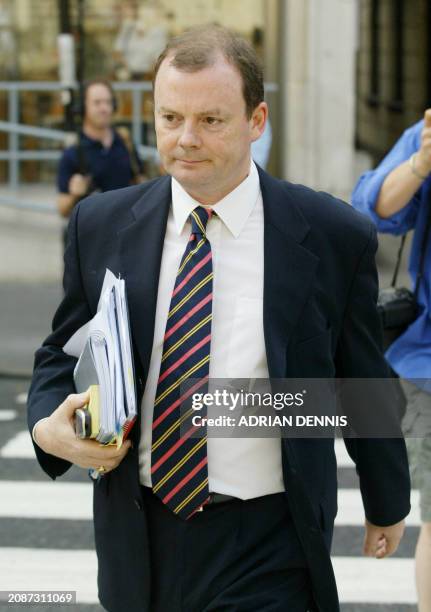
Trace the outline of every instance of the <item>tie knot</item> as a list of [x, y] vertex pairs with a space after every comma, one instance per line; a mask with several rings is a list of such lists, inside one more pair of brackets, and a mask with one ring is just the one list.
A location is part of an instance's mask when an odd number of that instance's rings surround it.
[[190, 215], [190, 219], [192, 227], [191, 233], [200, 235], [205, 236], [207, 223], [212, 214], [212, 210], [200, 206], [195, 208]]

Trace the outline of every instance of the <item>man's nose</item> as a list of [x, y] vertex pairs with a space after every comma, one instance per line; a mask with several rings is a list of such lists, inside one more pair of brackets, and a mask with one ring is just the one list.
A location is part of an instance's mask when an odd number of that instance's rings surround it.
[[196, 127], [193, 123], [189, 122], [184, 122], [183, 129], [179, 137], [178, 144], [184, 148], [199, 147], [201, 142]]

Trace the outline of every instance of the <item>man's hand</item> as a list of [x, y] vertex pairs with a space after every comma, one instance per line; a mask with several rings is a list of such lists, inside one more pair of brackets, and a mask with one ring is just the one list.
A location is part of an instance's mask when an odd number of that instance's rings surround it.
[[431, 109], [426, 109], [424, 116], [424, 126], [421, 133], [421, 145], [416, 158], [416, 166], [418, 170], [423, 176], [427, 176], [431, 171]]
[[86, 405], [89, 401], [89, 392], [79, 394], [72, 394], [53, 412], [51, 416], [37, 425], [35, 432], [36, 442], [45, 452], [66, 460], [83, 468], [92, 468], [97, 469], [103, 466], [107, 472], [116, 468], [126, 455], [131, 445], [129, 440], [125, 441], [120, 449], [115, 446], [105, 446], [94, 440], [81, 439], [76, 436], [73, 423], [73, 417], [76, 410]]
[[70, 195], [77, 197], [82, 197], [86, 195], [89, 189], [91, 178], [90, 176], [86, 176], [77, 173], [72, 176], [69, 181], [68, 187]]
[[366, 520], [365, 525], [365, 535], [363, 549], [363, 554], [367, 556], [374, 557], [380, 559], [393, 554], [397, 549], [404, 532], [405, 526], [405, 521], [403, 520], [393, 525], [386, 527], [380, 527], [372, 524]]

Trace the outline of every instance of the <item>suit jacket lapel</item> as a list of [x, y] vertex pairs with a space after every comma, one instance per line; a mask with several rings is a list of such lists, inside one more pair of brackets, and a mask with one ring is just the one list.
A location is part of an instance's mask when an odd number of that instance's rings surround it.
[[[279, 182], [258, 167], [264, 207], [264, 330], [268, 364], [270, 376], [274, 378], [286, 377], [286, 347], [311, 289], [319, 258], [301, 245], [309, 231], [309, 226], [287, 184]], [[119, 231], [121, 266], [121, 272], [126, 282], [131, 321], [132, 333], [146, 375], [148, 370], [152, 349], [160, 267], [167, 221], [171, 199], [171, 177], [164, 177], [147, 190], [131, 209], [130, 223]]]
[[270, 377], [277, 378], [287, 377], [286, 362], [286, 351], [288, 343], [311, 289], [319, 258], [301, 244], [309, 232], [309, 225], [287, 184], [276, 180], [258, 167], [264, 208], [264, 303], [263, 307], [264, 329], [268, 366]]
[[171, 199], [171, 177], [165, 177], [155, 183], [153, 187], [147, 190], [131, 209], [131, 223], [119, 231], [121, 266], [121, 272], [126, 281], [127, 294], [131, 321], [132, 335], [137, 348], [143, 368], [144, 375], [147, 376], [152, 348], [160, 268], [167, 221]]

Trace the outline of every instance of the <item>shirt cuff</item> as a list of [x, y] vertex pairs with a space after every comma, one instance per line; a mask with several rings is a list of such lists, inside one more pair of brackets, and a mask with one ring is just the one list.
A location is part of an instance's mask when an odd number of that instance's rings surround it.
[[36, 429], [38, 425], [44, 421], [45, 421], [50, 417], [45, 417], [37, 421], [32, 430], [32, 431], [31, 435], [34, 442], [34, 443], [39, 444], [37, 443], [36, 434]]

